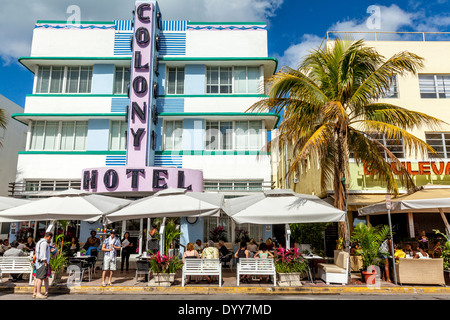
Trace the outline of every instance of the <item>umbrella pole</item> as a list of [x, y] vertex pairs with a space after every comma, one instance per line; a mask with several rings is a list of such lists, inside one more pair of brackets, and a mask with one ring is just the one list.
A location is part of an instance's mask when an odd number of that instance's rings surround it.
[[166, 217], [164, 217], [160, 227], [159, 233], [160, 237], [160, 244], [159, 242], [160, 248], [160, 254], [164, 254], [165, 242], [165, 229]]
[[390, 237], [391, 241], [390, 241], [392, 257], [393, 270], [394, 276], [394, 282], [397, 286], [397, 277], [395, 265], [395, 258], [393, 244], [393, 236], [392, 229], [391, 216], [390, 209], [387, 210], [388, 214], [389, 227], [390, 233]]

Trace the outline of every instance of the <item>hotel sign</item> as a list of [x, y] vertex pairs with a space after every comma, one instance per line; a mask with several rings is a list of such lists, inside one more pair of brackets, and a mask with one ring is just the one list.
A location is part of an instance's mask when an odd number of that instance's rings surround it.
[[152, 167], [154, 155], [156, 136], [154, 127], [157, 123], [155, 119], [156, 110], [155, 103], [157, 96], [157, 73], [156, 52], [159, 46], [156, 32], [160, 25], [160, 16], [156, 2], [147, 2], [137, 1], [135, 8], [133, 43], [132, 74], [130, 88], [130, 105], [127, 113], [128, 129], [126, 166], [120, 166], [83, 169], [82, 174], [82, 189], [94, 192], [154, 192], [169, 188], [181, 188], [199, 192], [203, 191], [203, 174], [201, 170], [160, 167]]
[[[450, 161], [419, 161], [413, 162], [409, 161], [401, 162], [403, 167], [399, 167], [394, 163], [390, 163], [393, 173], [399, 175], [406, 171], [411, 175], [450, 175]], [[364, 175], [376, 174], [376, 172], [370, 169], [368, 166], [364, 165]]]

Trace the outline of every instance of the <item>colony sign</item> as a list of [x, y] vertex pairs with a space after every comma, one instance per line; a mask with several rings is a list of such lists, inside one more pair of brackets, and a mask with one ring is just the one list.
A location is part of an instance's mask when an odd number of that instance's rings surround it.
[[133, 43], [132, 73], [130, 91], [130, 104], [127, 117], [128, 123], [128, 133], [126, 166], [119, 166], [83, 169], [82, 174], [82, 189], [94, 192], [132, 192], [149, 191], [153, 192], [169, 188], [181, 188], [199, 192], [203, 191], [203, 174], [202, 170], [159, 167], [153, 167], [156, 136], [154, 128], [157, 123], [154, 116], [156, 111], [155, 103], [157, 96], [157, 86], [155, 80], [157, 76], [155, 52], [158, 48], [156, 30], [160, 25], [159, 20], [160, 16], [156, 2], [145, 2], [137, 1], [135, 11]]

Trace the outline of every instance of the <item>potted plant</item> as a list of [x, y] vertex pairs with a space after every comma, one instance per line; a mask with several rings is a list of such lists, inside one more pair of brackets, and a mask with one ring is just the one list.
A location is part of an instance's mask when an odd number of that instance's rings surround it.
[[217, 242], [221, 240], [225, 241], [226, 239], [226, 232], [224, 228], [225, 227], [219, 226], [211, 230], [210, 231], [210, 236], [209, 238], [215, 242]]
[[[373, 285], [375, 281], [376, 268], [374, 267], [378, 265], [383, 261], [381, 246], [389, 234], [389, 230], [388, 226], [384, 225], [373, 226], [362, 223], [359, 223], [354, 229], [351, 241], [359, 244], [361, 248], [357, 250], [357, 254], [362, 257], [362, 275], [367, 284], [368, 278], [373, 279]], [[373, 270], [370, 272], [367, 270]]]
[[278, 278], [278, 282], [279, 286], [301, 286], [301, 280], [304, 274], [307, 269], [307, 265], [297, 248], [289, 249], [283, 248], [279, 248], [275, 250], [274, 262]]
[[150, 270], [152, 271], [153, 277], [149, 282], [149, 286], [170, 286], [174, 281], [176, 272], [182, 269], [183, 264], [181, 259], [177, 256], [171, 256], [162, 254], [158, 251], [157, 253], [152, 255], [149, 260], [150, 264]]
[[49, 279], [49, 285], [56, 285], [61, 278], [62, 273], [65, 267], [67, 266], [68, 258], [62, 254], [58, 254], [50, 259], [50, 263], [51, 275]]
[[446, 285], [450, 285], [450, 241], [447, 236], [442, 233], [438, 230], [434, 229], [433, 231], [437, 234], [443, 237], [443, 241], [441, 241], [440, 253], [440, 257], [443, 258], [444, 277]]

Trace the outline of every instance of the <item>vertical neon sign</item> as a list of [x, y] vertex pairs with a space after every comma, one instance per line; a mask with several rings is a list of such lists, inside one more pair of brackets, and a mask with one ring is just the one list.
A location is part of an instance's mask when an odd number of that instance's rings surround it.
[[151, 121], [148, 120], [151, 116], [151, 110], [154, 98], [153, 81], [153, 50], [155, 35], [155, 3], [136, 2], [134, 24], [133, 50], [132, 67], [133, 69], [130, 90], [130, 102], [128, 124], [127, 165], [132, 166], [145, 166], [149, 164], [148, 153], [149, 155], [149, 132], [151, 132]]

